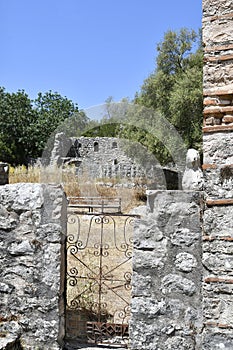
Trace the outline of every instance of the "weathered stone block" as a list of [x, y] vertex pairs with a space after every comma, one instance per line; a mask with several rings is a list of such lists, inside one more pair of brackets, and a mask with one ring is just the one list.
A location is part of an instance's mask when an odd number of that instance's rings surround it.
[[140, 222], [140, 225], [136, 225], [135, 227], [134, 234], [134, 247], [138, 249], [153, 249], [157, 247], [157, 242], [161, 241], [163, 238], [163, 234], [159, 229], [155, 222], [154, 223], [153, 217], [148, 216], [147, 220], [143, 220], [143, 218]]
[[231, 256], [232, 255], [233, 257], [233, 245], [232, 241], [229, 241], [216, 239], [216, 240], [205, 242], [203, 242], [203, 252], [206, 253], [210, 253], [214, 254], [218, 256], [223, 253], [224, 254]]
[[203, 218], [204, 222], [204, 235], [209, 235], [219, 237], [233, 237], [233, 207], [231, 206], [218, 206], [220, 207], [213, 206], [215, 207], [210, 207], [205, 209]]
[[[152, 280], [151, 276], [147, 275], [148, 276], [144, 276], [140, 274], [138, 274], [135, 270], [134, 274], [134, 278], [132, 282], [132, 287], [133, 291], [132, 292], [133, 296], [137, 297], [144, 296], [151, 296]], [[1, 289], [1, 283], [0, 285], [0, 291]]]
[[215, 45], [228, 42], [232, 40], [233, 35], [233, 31], [232, 27], [233, 21], [232, 16], [228, 16], [230, 17], [225, 19], [212, 18], [212, 20], [208, 21], [209, 20], [204, 21], [203, 42], [207, 45], [209, 46], [215, 44]]
[[15, 184], [0, 187], [0, 196], [1, 200], [0, 215], [0, 303], [1, 314], [0, 332], [7, 331], [4, 339], [0, 337], [0, 349], [4, 348], [5, 344], [13, 344], [19, 342], [24, 349], [52, 349], [56, 350], [61, 348], [61, 340], [64, 335], [64, 329], [62, 325], [63, 305], [61, 296], [64, 289], [64, 275], [61, 280], [61, 260], [65, 248], [61, 246], [65, 240], [66, 230], [66, 202], [63, 191], [59, 186], [38, 184]]
[[185, 295], [191, 296], [192, 295], [196, 292], [196, 287], [194, 282], [189, 279], [183, 277], [179, 275], [173, 274], [169, 274], [162, 279], [162, 294], [168, 294], [175, 295], [178, 293]]
[[220, 165], [233, 164], [233, 133], [231, 132], [220, 132], [218, 133], [214, 133], [204, 134], [203, 137], [203, 144], [204, 164], [216, 164]]
[[147, 250], [146, 251], [146, 260], [145, 257], [145, 250], [138, 250], [140, 251], [134, 250], [133, 262], [134, 264], [134, 270], [138, 272], [147, 269], [161, 269], [163, 268], [167, 258], [167, 241], [165, 238], [164, 240], [158, 243], [157, 245], [157, 249], [151, 250], [153, 251]]
[[170, 350], [177, 350], [175, 349], [184, 350], [191, 350], [195, 349], [195, 344], [192, 338], [190, 337], [185, 338], [181, 336], [175, 336], [166, 340], [166, 341], [163, 348], [165, 350], [165, 349]]
[[232, 350], [233, 338], [233, 336], [232, 331], [226, 332], [218, 330], [213, 328], [214, 329], [208, 329], [208, 330], [204, 332], [203, 342], [203, 346], [202, 349], [205, 350], [214, 350], [221, 349], [228, 350]]
[[208, 273], [224, 276], [222, 275], [232, 276], [233, 274], [233, 256], [226, 254], [221, 253], [217, 254], [213, 253], [209, 253], [205, 252], [207, 253], [203, 253], [203, 264], [205, 268], [210, 272]]
[[137, 223], [135, 234], [135, 246], [133, 258], [133, 275], [131, 336], [132, 342], [131, 346], [132, 350], [151, 349], [195, 349], [192, 336], [195, 331], [195, 340], [198, 344], [202, 327], [201, 288], [202, 269], [201, 262], [201, 202], [202, 198], [201, 193], [192, 191], [148, 191], [148, 209]]
[[[233, 64], [232, 60], [228, 61], [208, 61], [207, 57], [207, 62], [203, 69], [205, 78], [204, 80], [203, 89], [208, 91], [213, 88], [216, 92], [221, 87], [226, 89], [227, 92], [227, 85], [229, 85], [233, 83], [232, 72], [233, 74]], [[231, 100], [227, 103], [223, 103], [220, 101], [218, 101], [218, 105], [224, 105], [231, 104]]]
[[211, 16], [220, 15], [225, 15], [231, 12], [233, 12], [233, 5], [231, 0], [203, 0], [203, 18], [204, 20], [207, 15], [207, 17]]
[[230, 295], [226, 296], [225, 294], [221, 294], [205, 297], [205, 304], [203, 310], [205, 319], [209, 322], [214, 322], [218, 324], [227, 326], [229, 328], [233, 326], [233, 303], [232, 299]]
[[177, 254], [175, 261], [175, 265], [178, 270], [182, 272], [191, 272], [196, 266], [197, 268], [197, 261], [195, 257], [191, 254], [184, 252]]
[[[205, 191], [208, 197], [214, 199], [226, 199], [233, 198], [233, 168], [231, 172], [227, 171], [227, 167], [220, 167], [216, 169], [207, 169], [204, 171], [205, 183]], [[228, 175], [226, 176], [224, 175], [224, 171]]]

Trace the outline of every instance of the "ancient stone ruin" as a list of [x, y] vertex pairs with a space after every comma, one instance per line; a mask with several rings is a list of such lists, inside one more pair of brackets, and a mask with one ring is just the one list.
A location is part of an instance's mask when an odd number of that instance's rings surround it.
[[60, 186], [54, 185], [32, 184], [14, 184], [0, 187], [0, 278], [0, 349], [60, 349], [63, 343], [64, 331], [64, 294], [65, 268], [64, 247], [66, 236], [66, 201], [63, 191]]
[[233, 223], [233, 106], [233, 2], [225, 0], [203, 0], [204, 83], [204, 124], [203, 128], [204, 178], [204, 192], [148, 192], [148, 214], [143, 217], [135, 233], [134, 269], [132, 303], [132, 320], [131, 327], [132, 349], [189, 349], [212, 350], [233, 348], [233, 308], [232, 291], [233, 281], [232, 277], [233, 261], [232, 257]]
[[[93, 138], [89, 137], [85, 137], [65, 139], [63, 135], [63, 141], [70, 145], [67, 156], [59, 159], [65, 164], [74, 164], [77, 169], [77, 174], [85, 174], [91, 178], [110, 178], [114, 177], [127, 178], [132, 178], [145, 176], [143, 169], [130, 158], [126, 155], [121, 146], [120, 139], [112, 137], [97, 137]], [[51, 163], [59, 157], [52, 155]], [[56, 148], [61, 155], [61, 147]], [[62, 133], [56, 135], [57, 138]], [[55, 153], [53, 149], [52, 153]]]
[[203, 303], [203, 349], [231, 349], [233, 342], [233, 308], [232, 291], [233, 285], [232, 274], [233, 262], [232, 258], [233, 210], [233, 193], [232, 189], [233, 179], [232, 175], [233, 153], [233, 53], [233, 2], [226, 0], [203, 0], [203, 30], [204, 52], [204, 113], [203, 144], [204, 162], [203, 167], [205, 179], [205, 207], [203, 219], [203, 242], [202, 246], [203, 252], [203, 285], [202, 289]]
[[[109, 179], [116, 179], [120, 181], [131, 183], [145, 179], [148, 181], [148, 188], [151, 183], [153, 188], [162, 189], [177, 189], [181, 186], [179, 180], [181, 175], [179, 170], [166, 167], [162, 167], [158, 162], [143, 146], [138, 143], [134, 143], [123, 140], [116, 137], [86, 137], [72, 138], [66, 137], [65, 133], [61, 133], [56, 134], [53, 148], [49, 157], [49, 161], [50, 166], [67, 167], [67, 165], [71, 165], [75, 166], [77, 176], [87, 178], [93, 180], [98, 178], [99, 181]], [[130, 151], [127, 147], [131, 149]]]
[[[181, 191], [173, 190], [151, 190], [147, 192], [148, 197], [147, 206], [135, 209], [137, 214], [134, 235], [134, 247], [132, 269], [131, 319], [129, 325], [129, 340], [131, 350], [215, 350], [222, 349], [231, 350], [233, 346], [233, 276], [232, 242], [233, 238], [233, 97], [232, 79], [233, 75], [233, 2], [226, 0], [203, 0], [203, 34], [205, 63], [204, 70], [204, 115], [203, 138], [204, 160], [203, 166], [204, 178], [203, 191], [194, 189]], [[0, 350], [33, 349], [69, 349], [65, 343], [66, 321], [66, 245], [67, 201], [60, 185], [42, 184], [18, 184], [0, 186], [0, 307]], [[70, 241], [76, 254], [82, 243], [71, 236]], [[126, 327], [110, 326], [117, 333], [122, 327], [126, 334]], [[77, 271], [73, 270], [70, 278], [75, 280]], [[99, 246], [96, 255], [108, 246]], [[101, 331], [101, 325], [95, 323], [97, 331]], [[129, 277], [127, 273], [126, 284], [129, 288]], [[103, 225], [105, 220], [102, 212], [101, 221]], [[127, 249], [127, 242], [120, 248]], [[85, 220], [93, 220], [85, 216]], [[75, 301], [80, 301], [77, 295]]]

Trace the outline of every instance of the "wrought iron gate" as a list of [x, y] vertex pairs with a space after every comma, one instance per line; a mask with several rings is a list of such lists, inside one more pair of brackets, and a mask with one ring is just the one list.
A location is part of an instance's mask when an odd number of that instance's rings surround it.
[[80, 343], [111, 344], [127, 347], [129, 335], [128, 326], [130, 315], [131, 287], [132, 264], [131, 260], [132, 256], [132, 245], [133, 223], [135, 216], [118, 214], [100, 213], [93, 214], [89, 213], [81, 214], [70, 208], [68, 215], [67, 260], [67, 337], [75, 339]]

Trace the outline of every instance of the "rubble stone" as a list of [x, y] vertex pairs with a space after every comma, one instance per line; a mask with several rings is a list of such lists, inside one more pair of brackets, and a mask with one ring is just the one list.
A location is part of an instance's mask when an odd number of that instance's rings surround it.
[[56, 350], [61, 349], [64, 332], [63, 322], [64, 312], [61, 299], [63, 288], [64, 279], [61, 275], [62, 247], [65, 241], [66, 201], [62, 189], [55, 185], [31, 184], [14, 184], [0, 187], [1, 206], [0, 211], [0, 308], [0, 349], [47, 349]]

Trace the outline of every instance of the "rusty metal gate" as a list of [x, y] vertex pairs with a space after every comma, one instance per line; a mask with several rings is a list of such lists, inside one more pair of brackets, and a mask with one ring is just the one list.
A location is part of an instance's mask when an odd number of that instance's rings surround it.
[[67, 270], [66, 335], [68, 339], [76, 339], [77, 343], [108, 344], [112, 344], [115, 346], [127, 347], [129, 339], [129, 331], [128, 327], [130, 316], [131, 288], [132, 262], [132, 246], [133, 224], [135, 216], [131, 215], [123, 215], [118, 212], [112, 213], [104, 212], [104, 207], [102, 203], [101, 212], [82, 212], [72, 204], [69, 208], [68, 218], [67, 253]]

